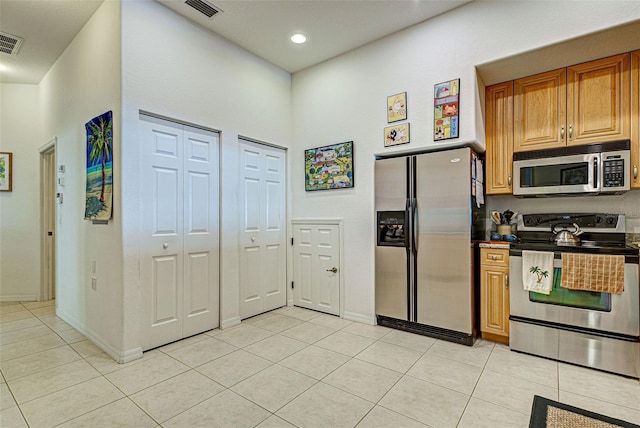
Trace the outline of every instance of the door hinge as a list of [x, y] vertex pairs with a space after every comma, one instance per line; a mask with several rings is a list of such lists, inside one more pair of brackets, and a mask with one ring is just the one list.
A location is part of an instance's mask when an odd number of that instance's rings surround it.
[[291, 240], [291, 244], [293, 247], [294, 243], [294, 239], [292, 236]]
[[292, 281], [291, 284], [291, 288], [294, 289], [294, 281]]

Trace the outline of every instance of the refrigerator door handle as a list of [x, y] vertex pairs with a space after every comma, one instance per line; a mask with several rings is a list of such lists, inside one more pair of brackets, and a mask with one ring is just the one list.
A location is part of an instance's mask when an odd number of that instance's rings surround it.
[[413, 241], [411, 237], [412, 233], [412, 225], [411, 221], [412, 217], [412, 206], [411, 199], [407, 198], [405, 202], [405, 214], [406, 218], [405, 231], [405, 244], [408, 253], [412, 251]]
[[411, 236], [412, 242], [412, 247], [414, 252], [417, 252], [418, 248], [418, 229], [417, 202], [417, 198], [412, 198], [412, 219], [411, 217], [412, 230]]

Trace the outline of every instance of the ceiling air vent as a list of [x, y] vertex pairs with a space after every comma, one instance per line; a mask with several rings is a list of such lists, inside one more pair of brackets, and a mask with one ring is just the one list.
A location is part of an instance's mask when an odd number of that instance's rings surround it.
[[213, 16], [222, 11], [210, 3], [203, 0], [186, 0], [185, 3], [195, 9], [209, 18], [213, 17]]
[[6, 33], [0, 31], [0, 52], [11, 55], [16, 55], [23, 41], [23, 39], [19, 37]]

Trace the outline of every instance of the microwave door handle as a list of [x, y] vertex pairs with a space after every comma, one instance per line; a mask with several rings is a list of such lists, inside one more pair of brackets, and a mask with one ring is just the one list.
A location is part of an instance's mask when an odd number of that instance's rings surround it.
[[594, 190], [599, 190], [599, 185], [598, 180], [599, 182], [598, 175], [598, 161], [599, 161], [598, 157], [594, 157], [593, 160], [593, 176]]

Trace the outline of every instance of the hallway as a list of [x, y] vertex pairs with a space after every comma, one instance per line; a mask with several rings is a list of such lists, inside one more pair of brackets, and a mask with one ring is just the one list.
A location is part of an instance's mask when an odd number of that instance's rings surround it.
[[0, 303], [0, 427], [158, 427], [288, 427], [295, 426], [326, 427], [527, 427], [532, 399], [535, 394], [640, 424], [640, 385], [637, 381], [512, 352], [505, 346], [479, 340], [473, 348], [399, 331], [361, 324], [299, 308], [285, 307], [250, 319], [231, 329], [210, 331], [145, 353], [143, 358], [121, 366], [57, 316], [52, 302]]

